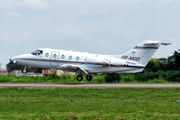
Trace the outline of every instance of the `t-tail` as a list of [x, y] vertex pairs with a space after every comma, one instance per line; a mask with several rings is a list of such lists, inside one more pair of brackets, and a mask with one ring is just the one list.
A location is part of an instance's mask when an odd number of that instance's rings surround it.
[[131, 63], [135, 63], [140, 64], [144, 66], [146, 66], [159, 47], [162, 45], [168, 45], [172, 43], [164, 43], [160, 41], [148, 40], [146, 40], [144, 41], [138, 45], [136, 46], [132, 49], [126, 53], [121, 56], [121, 59], [126, 60], [127, 60], [127, 62]]

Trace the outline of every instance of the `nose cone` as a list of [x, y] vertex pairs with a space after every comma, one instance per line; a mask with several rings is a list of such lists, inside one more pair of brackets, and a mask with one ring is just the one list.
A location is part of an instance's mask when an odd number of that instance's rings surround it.
[[14, 63], [16, 63], [16, 57], [12, 57], [11, 59], [10, 57], [10, 61]]

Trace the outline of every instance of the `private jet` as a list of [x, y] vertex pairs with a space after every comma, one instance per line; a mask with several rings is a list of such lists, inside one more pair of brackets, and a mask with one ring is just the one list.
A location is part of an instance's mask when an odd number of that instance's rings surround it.
[[[145, 40], [126, 53], [119, 55], [110, 55], [96, 54], [92, 54], [84, 52], [76, 52], [71, 50], [69, 51], [61, 50], [46, 48], [41, 48], [27, 54], [20, 55], [10, 58], [10, 61], [27, 66], [43, 68], [48, 69], [57, 69], [65, 71], [75, 72], [79, 75], [77, 75], [77, 80], [82, 82], [83, 78], [82, 74], [87, 74], [86, 78], [89, 82], [93, 79], [91, 74], [115, 73], [131, 73], [142, 72], [154, 54], [161, 45], [168, 45], [172, 43], [164, 43], [160, 41], [150, 40]], [[26, 68], [22, 71], [26, 72]]]

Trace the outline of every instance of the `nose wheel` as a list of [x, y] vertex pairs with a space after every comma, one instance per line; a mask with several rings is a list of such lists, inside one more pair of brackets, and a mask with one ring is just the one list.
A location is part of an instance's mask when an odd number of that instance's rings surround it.
[[22, 70], [23, 73], [27, 73], [27, 70], [25, 69]]
[[23, 73], [27, 73], [26, 67], [27, 69], [26, 65], [22, 71]]

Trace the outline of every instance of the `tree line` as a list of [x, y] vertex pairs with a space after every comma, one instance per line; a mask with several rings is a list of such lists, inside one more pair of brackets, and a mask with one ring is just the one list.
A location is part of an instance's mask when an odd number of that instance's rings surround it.
[[[22, 70], [26, 67], [23, 65], [11, 62], [9, 62], [6, 66], [7, 70], [9, 73], [13, 71], [14, 70]], [[42, 73], [42, 68], [31, 67], [27, 66], [26, 69], [28, 72]]]
[[151, 60], [146, 67], [143, 72], [156, 72], [160, 70], [166, 71], [173, 70], [180, 70], [180, 48], [178, 51], [174, 51], [173, 55], [168, 57], [169, 58], [158, 58], [157, 61]]
[[[126, 76], [132, 76], [128, 78], [140, 82], [146, 82], [150, 80], [164, 80], [168, 82], [180, 82], [180, 49], [176, 50], [178, 51], [174, 51], [173, 55], [168, 57], [169, 58], [159, 58], [155, 61], [156, 60], [150, 60], [148, 64], [143, 71], [144, 72], [131, 74], [126, 74]], [[124, 76], [124, 74], [119, 75], [118, 73], [111, 73], [106, 75], [105, 80], [107, 82], [117, 82], [123, 79], [122, 76]], [[128, 80], [131, 81], [133, 80]]]

